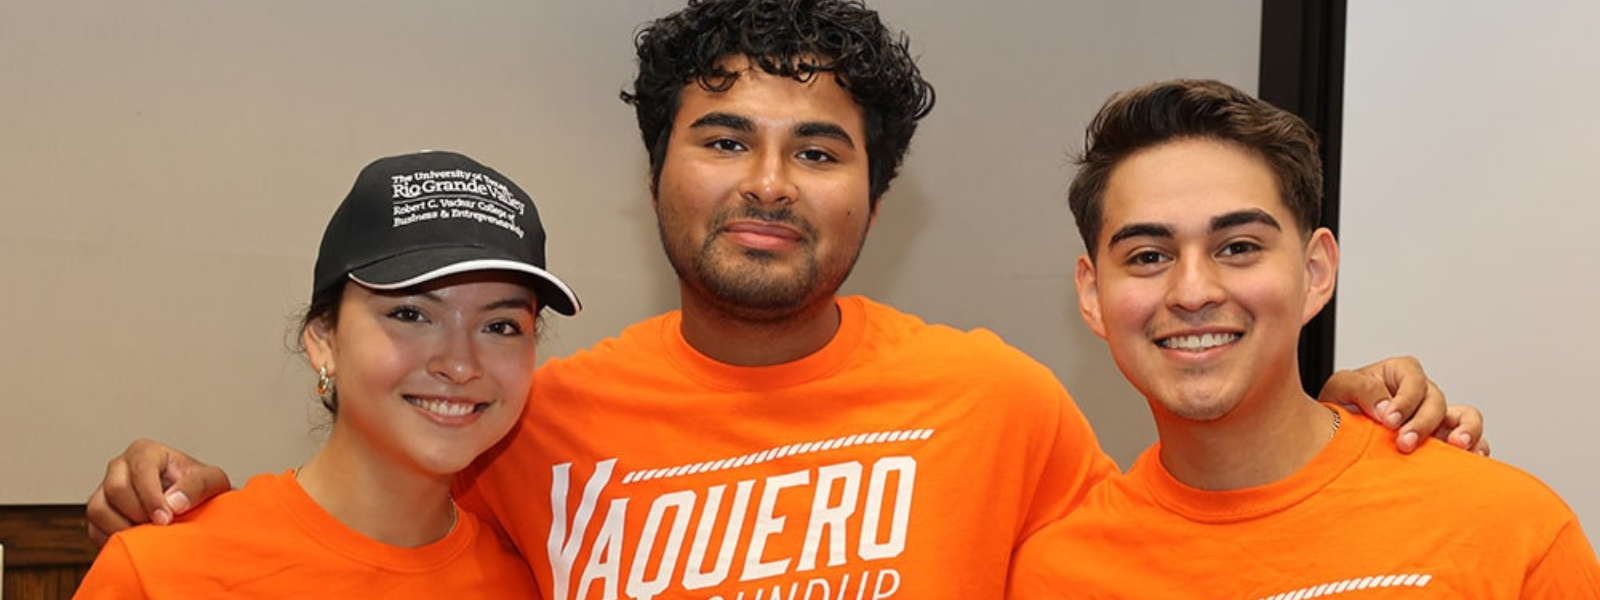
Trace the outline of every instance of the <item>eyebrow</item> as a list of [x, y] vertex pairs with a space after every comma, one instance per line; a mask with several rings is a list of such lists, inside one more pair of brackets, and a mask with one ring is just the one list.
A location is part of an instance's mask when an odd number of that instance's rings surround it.
[[743, 132], [753, 132], [755, 128], [751, 120], [743, 116], [722, 112], [712, 112], [698, 118], [689, 125], [689, 129], [696, 129], [714, 127], [731, 129]]
[[[740, 115], [723, 112], [711, 112], [700, 117], [689, 125], [689, 129], [712, 128], [724, 128], [747, 133], [756, 131], [754, 122], [748, 118]], [[840, 126], [833, 123], [817, 121], [807, 121], [794, 126], [794, 134], [799, 137], [821, 137], [833, 139], [843, 142], [854, 148], [855, 144], [853, 138]]]
[[824, 137], [838, 140], [854, 148], [855, 144], [850, 135], [839, 125], [833, 123], [812, 121], [802, 123], [795, 128], [796, 135], [800, 137]]
[[513, 309], [524, 309], [530, 312], [536, 311], [536, 303], [530, 298], [507, 298], [489, 304], [484, 307], [484, 310]]
[[[1261, 224], [1280, 231], [1281, 227], [1277, 220], [1264, 210], [1258, 209], [1245, 209], [1224, 214], [1211, 218], [1210, 231], [1214, 233], [1219, 231], [1250, 224]], [[1169, 226], [1153, 223], [1132, 223], [1122, 227], [1112, 234], [1107, 244], [1109, 246], [1114, 245], [1123, 240], [1135, 237], [1149, 237], [1169, 239], [1175, 237], [1172, 230]]]
[[1170, 228], [1165, 226], [1151, 223], [1133, 223], [1122, 227], [1112, 234], [1107, 245], [1112, 246], [1125, 239], [1136, 237], [1174, 238], [1174, 234]]
[[[482, 310], [489, 311], [501, 309], [525, 309], [531, 312], [536, 310], [534, 301], [530, 298], [523, 298], [513, 297], [499, 300], [485, 305]], [[425, 291], [417, 295], [437, 303], [442, 303], [445, 301], [433, 291]]]
[[1211, 222], [1211, 231], [1214, 232], [1250, 224], [1262, 224], [1280, 231], [1283, 229], [1277, 220], [1264, 210], [1256, 208], [1227, 213], [1213, 218]]

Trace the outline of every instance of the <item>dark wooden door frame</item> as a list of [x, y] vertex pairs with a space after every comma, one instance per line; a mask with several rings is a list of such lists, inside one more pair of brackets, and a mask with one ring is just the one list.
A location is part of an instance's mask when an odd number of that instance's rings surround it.
[[0, 505], [0, 544], [4, 544], [4, 574], [0, 584], [3, 588], [4, 600], [68, 600], [99, 551], [88, 540], [84, 505]]
[[[1300, 116], [1319, 134], [1324, 168], [1324, 197], [1321, 222], [1337, 235], [1339, 231], [1339, 183], [1347, 0], [1263, 0], [1262, 7], [1259, 73], [1259, 97]], [[1334, 370], [1334, 342], [1337, 294], [1302, 331], [1299, 349], [1300, 367], [1303, 386], [1314, 397]]]

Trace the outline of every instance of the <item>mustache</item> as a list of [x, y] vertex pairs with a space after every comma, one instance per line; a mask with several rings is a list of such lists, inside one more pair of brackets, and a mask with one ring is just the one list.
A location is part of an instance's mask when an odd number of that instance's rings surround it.
[[721, 212], [714, 217], [711, 223], [711, 230], [719, 231], [726, 227], [727, 223], [734, 220], [750, 220], [787, 225], [804, 233], [807, 238], [815, 239], [817, 233], [815, 228], [806, 220], [798, 216], [789, 208], [782, 208], [770, 210], [765, 210], [752, 206], [745, 206]]

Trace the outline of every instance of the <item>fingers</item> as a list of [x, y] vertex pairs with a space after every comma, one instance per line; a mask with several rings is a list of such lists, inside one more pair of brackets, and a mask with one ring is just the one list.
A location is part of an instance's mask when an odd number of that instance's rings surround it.
[[214, 496], [230, 489], [232, 483], [221, 469], [201, 463], [182, 453], [150, 440], [135, 440], [121, 455], [109, 461], [104, 479], [87, 502], [88, 535], [95, 544], [104, 544], [110, 536], [124, 529], [141, 523], [168, 524], [176, 516]]
[[1489, 455], [1489, 444], [1482, 438], [1483, 420], [1481, 412], [1470, 406], [1448, 406], [1444, 394], [1437, 384], [1426, 376], [1419, 361], [1408, 355], [1374, 363], [1352, 371], [1339, 371], [1332, 376], [1322, 390], [1319, 400], [1357, 406], [1374, 419], [1398, 431], [1396, 445], [1401, 452], [1409, 453], [1420, 447], [1426, 436], [1433, 436], [1453, 445], [1485, 456]]
[[97, 547], [103, 547], [109, 538], [105, 533], [90, 522], [87, 526], [87, 530], [90, 541]]
[[1478, 442], [1471, 450], [1473, 452], [1485, 457], [1489, 457], [1491, 454], [1490, 447], [1487, 439], [1480, 438]]
[[128, 454], [136, 447], [131, 445], [127, 451], [108, 462], [103, 480], [90, 499], [86, 512], [91, 524], [107, 536], [134, 525], [150, 522], [150, 515], [140, 500], [128, 460]]
[[1402, 356], [1373, 363], [1352, 371], [1340, 371], [1330, 378], [1321, 395], [1321, 400], [1356, 405], [1375, 420], [1397, 431], [1396, 447], [1407, 454], [1420, 446], [1425, 437], [1438, 431], [1446, 416], [1447, 407], [1442, 390], [1426, 376], [1419, 361], [1409, 356]]
[[[1446, 431], [1445, 422], [1448, 410], [1442, 390], [1433, 382], [1422, 378], [1426, 383], [1422, 386], [1422, 393], [1415, 394], [1416, 409], [1401, 428], [1396, 443], [1399, 450], [1403, 453], [1410, 453], [1420, 446], [1425, 436]], [[1401, 404], [1404, 393], [1396, 394], [1396, 404]]]
[[225, 472], [220, 468], [196, 462], [186, 456], [180, 455], [183, 460], [169, 470], [173, 482], [165, 494], [165, 499], [175, 515], [180, 514], [231, 488], [231, 483]]
[[1371, 366], [1355, 371], [1343, 370], [1335, 372], [1324, 385], [1319, 394], [1319, 401], [1338, 404], [1357, 410], [1392, 428], [1400, 422], [1388, 423], [1392, 412], [1389, 391], [1382, 378], [1368, 371]]
[[104, 484], [97, 488], [88, 500], [86, 514], [88, 522], [88, 534], [91, 541], [97, 546], [102, 546], [108, 541], [110, 534], [135, 525], [112, 507], [107, 500]]
[[1490, 455], [1488, 441], [1483, 439], [1484, 421], [1481, 411], [1471, 406], [1453, 406], [1448, 409], [1443, 425], [1436, 430], [1435, 436], [1454, 446], [1486, 456]]
[[170, 449], [150, 440], [140, 439], [132, 443], [118, 459], [113, 459], [113, 466], [120, 462], [125, 473], [127, 489], [118, 489], [111, 487], [110, 469], [108, 465], [107, 494], [113, 506], [129, 520], [138, 523], [149, 522], [161, 525], [170, 523], [174, 513], [166, 498], [166, 488], [170, 480], [162, 479], [172, 458]]
[[1399, 428], [1403, 422], [1407, 426], [1401, 429], [1401, 438], [1410, 431], [1419, 434], [1413, 443], [1420, 442], [1420, 436], [1432, 431], [1443, 417], [1444, 395], [1425, 374], [1419, 361], [1409, 356], [1400, 356], [1369, 365], [1382, 380], [1386, 390], [1392, 397], [1388, 407], [1389, 411], [1382, 422], [1392, 429]]

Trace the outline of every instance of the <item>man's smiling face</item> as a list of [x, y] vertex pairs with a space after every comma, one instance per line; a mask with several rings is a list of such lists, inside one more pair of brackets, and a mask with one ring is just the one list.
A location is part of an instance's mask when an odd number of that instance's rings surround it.
[[1081, 311], [1090, 328], [1106, 340], [1121, 371], [1158, 410], [1185, 420], [1206, 421], [1222, 418], [1246, 402], [1271, 401], [1300, 389], [1296, 352], [1300, 329], [1331, 297], [1337, 248], [1326, 228], [1304, 235], [1281, 199], [1277, 180], [1263, 159], [1240, 146], [1210, 139], [1185, 138], [1148, 148], [1131, 155], [1112, 170], [1103, 200], [1102, 227], [1095, 260], [1080, 257], [1077, 272]]
[[751, 68], [745, 57], [728, 58], [726, 68], [741, 75], [728, 90], [712, 92], [691, 83], [683, 89], [654, 201], [663, 245], [686, 290], [724, 310], [750, 318], [779, 319], [832, 298], [858, 258], [874, 212], [870, 203], [864, 111], [829, 72], [803, 82]]

